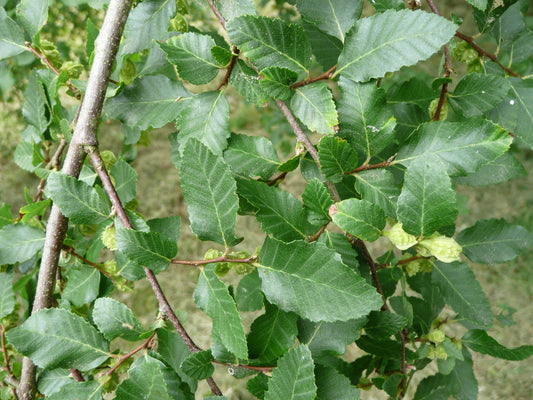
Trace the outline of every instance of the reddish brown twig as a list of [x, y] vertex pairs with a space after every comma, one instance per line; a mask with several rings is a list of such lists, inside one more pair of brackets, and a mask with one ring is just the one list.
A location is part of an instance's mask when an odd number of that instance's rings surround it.
[[238, 57], [239, 51], [236, 47], [237, 46], [233, 46], [232, 49], [232, 55], [229, 63], [227, 67], [225, 76], [224, 77], [215, 90], [219, 90], [228, 83], [229, 78], [231, 74], [236, 61]]
[[329, 222], [320, 227], [320, 228], [316, 233], [311, 236], [308, 237], [308, 242], [310, 243], [316, 241], [325, 230], [329, 223]]
[[74, 248], [71, 247], [66, 245], [63, 245], [62, 249], [76, 258], [77, 258], [85, 264], [90, 266], [96, 269], [103, 274], [108, 278], [113, 281], [113, 279], [112, 275], [107, 272], [108, 271], [103, 270], [100, 264], [95, 263], [76, 253]]
[[85, 382], [85, 378], [84, 378], [79, 370], [75, 369], [69, 369], [71, 375], [77, 383], [78, 382]]
[[318, 81], [326, 79], [330, 79], [332, 76], [337, 67], [337, 65], [335, 65], [327, 71], [313, 78], [312, 78], [298, 82], [290, 86], [291, 90], [292, 89], [312, 83]]
[[233, 263], [252, 263], [257, 261], [257, 256], [253, 256], [246, 258], [242, 259], [230, 258], [224, 255], [212, 259], [200, 260], [182, 260], [172, 259], [170, 263], [177, 264], [197, 266], [209, 264], [214, 263], [226, 262]]
[[279, 181], [283, 181], [287, 175], [289, 173], [286, 171], [280, 174], [276, 177], [271, 180], [266, 184], [269, 186], [273, 186]]
[[120, 357], [118, 361], [110, 370], [106, 372], [106, 375], [110, 376], [118, 368], [128, 359], [134, 355], [138, 352], [148, 347], [148, 346], [152, 340], [157, 331], [154, 331], [142, 344], [133, 350], [126, 354]]
[[386, 167], [390, 166], [393, 160], [396, 156], [398, 154], [395, 154], [385, 161], [381, 162], [377, 164], [370, 165], [370, 164], [361, 165], [361, 166], [349, 172], [344, 173], [348, 175], [355, 173], [367, 170], [382, 168], [386, 168]]
[[255, 366], [239, 364], [237, 365], [229, 363], [222, 362], [215, 359], [211, 360], [218, 364], [225, 365], [229, 367], [234, 367], [246, 369], [261, 372], [270, 372], [272, 371], [274, 367], [268, 366]]

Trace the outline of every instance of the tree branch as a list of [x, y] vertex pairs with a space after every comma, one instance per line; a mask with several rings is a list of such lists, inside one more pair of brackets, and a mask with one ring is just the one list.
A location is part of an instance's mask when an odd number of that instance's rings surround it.
[[236, 47], [237, 46], [232, 46], [232, 55], [229, 63], [227, 67], [226, 72], [224, 77], [217, 87], [216, 90], [220, 90], [223, 86], [227, 84], [234, 66], [236, 61], [238, 57], [239, 51]]
[[312, 83], [318, 81], [325, 79], [330, 79], [332, 76], [337, 67], [337, 65], [335, 65], [327, 71], [313, 78], [312, 78], [298, 82], [290, 86], [291, 90], [292, 89]]
[[[79, 116], [65, 160], [62, 172], [70, 176], [78, 176], [85, 158], [82, 144], [96, 144], [96, 131], [98, 127], [108, 81], [132, 0], [111, 0], [101, 30], [95, 42], [95, 54], [92, 68], [88, 79], [86, 92], [79, 110]], [[32, 313], [52, 306], [53, 295], [58, 262], [63, 241], [65, 237], [68, 224], [67, 218], [63, 216], [57, 206], [53, 205], [47, 226], [45, 241]], [[22, 400], [31, 400], [36, 387], [35, 382], [36, 368], [28, 357], [24, 357], [23, 361], [19, 391], [19, 395]]]
[[207, 2], [214, 14], [217, 18], [225, 30], [226, 28], [226, 23], [225, 19], [220, 12], [217, 7], [213, 0], [207, 0]]
[[112, 375], [113, 372], [118, 368], [129, 358], [141, 350], [147, 348], [157, 331], [154, 331], [142, 344], [135, 349], [124, 355], [120, 357], [117, 363], [111, 368], [106, 372], [106, 375]]
[[188, 265], [197, 266], [209, 264], [214, 263], [226, 262], [233, 263], [252, 263], [257, 261], [257, 256], [253, 256], [246, 258], [242, 259], [230, 258], [224, 255], [212, 259], [200, 260], [183, 260], [171, 259], [171, 263], [175, 264]]

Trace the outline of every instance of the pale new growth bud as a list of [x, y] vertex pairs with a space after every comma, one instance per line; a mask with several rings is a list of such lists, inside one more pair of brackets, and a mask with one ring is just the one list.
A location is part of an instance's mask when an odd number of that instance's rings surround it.
[[434, 235], [431, 237], [423, 240], [419, 242], [419, 253], [424, 256], [427, 256], [423, 250], [424, 249], [440, 261], [448, 263], [459, 260], [459, 256], [462, 251], [461, 247], [454, 239], [440, 235]]
[[443, 330], [439, 329], [435, 329], [435, 330], [430, 331], [427, 335], [428, 340], [436, 344], [438, 344], [444, 342], [446, 338], [445, 332]]
[[417, 244], [417, 240], [415, 236], [407, 233], [403, 229], [402, 223], [396, 223], [388, 230], [383, 232], [383, 235], [388, 237], [391, 242], [400, 250], [406, 250], [411, 247]]

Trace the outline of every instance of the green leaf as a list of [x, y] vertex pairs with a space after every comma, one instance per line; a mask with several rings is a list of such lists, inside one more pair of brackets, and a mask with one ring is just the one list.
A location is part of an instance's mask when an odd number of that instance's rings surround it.
[[254, 104], [259, 107], [268, 101], [269, 97], [260, 84], [259, 77], [256, 71], [242, 60], [237, 59], [230, 77], [230, 82], [244, 98], [246, 102]]
[[316, 82], [311, 84], [302, 86], [295, 89], [295, 93], [290, 102], [290, 108], [299, 119], [312, 131], [324, 134], [335, 134], [334, 126], [338, 124], [337, 112], [333, 100], [332, 95], [326, 83], [322, 82]]
[[364, 200], [360, 200], [353, 198], [339, 202], [336, 206], [336, 211], [332, 216], [334, 222], [343, 230], [363, 240], [374, 241], [380, 237], [382, 231], [386, 224], [386, 219], [383, 210], [377, 205]]
[[5, 203], [4, 202], [0, 208], [0, 228], [13, 223], [14, 221], [13, 216], [11, 212], [11, 206]]
[[410, 164], [406, 171], [404, 183], [398, 201], [397, 213], [399, 222], [402, 222], [404, 231], [417, 236], [428, 236], [441, 228], [454, 224], [458, 214], [455, 192], [452, 188], [451, 180], [447, 174], [445, 167], [438, 157], [431, 155], [425, 158], [420, 158]]
[[2, 272], [0, 275], [0, 320], [11, 313], [15, 307], [15, 294], [13, 290], [13, 272]]
[[15, 147], [14, 157], [13, 157], [16, 164], [22, 169], [29, 172], [35, 172], [36, 168], [40, 163], [36, 162], [40, 153], [40, 145], [38, 144], [26, 142], [21, 142]]
[[503, 219], [483, 219], [478, 221], [475, 225], [460, 232], [457, 237], [457, 242], [463, 247], [463, 252], [468, 258], [477, 263], [492, 264], [507, 262], [515, 258], [527, 249], [533, 246], [533, 235], [520, 225], [514, 225], [507, 222]]
[[298, 0], [296, 5], [304, 20], [314, 24], [322, 31], [337, 38], [343, 42], [345, 38], [346, 33], [360, 16], [363, 8], [363, 0], [350, 1], [338, 0], [329, 0], [326, 2], [319, 0]]
[[471, 73], [463, 77], [458, 83], [453, 93], [448, 95], [447, 101], [457, 113], [467, 118], [481, 115], [497, 106], [506, 96], [509, 91], [510, 87], [509, 81], [502, 77], [494, 75], [487, 75], [475, 73]]
[[533, 123], [533, 79], [528, 79], [524, 80], [520, 78], [507, 78], [512, 87], [507, 96], [492, 112], [488, 113], [488, 118], [496, 122], [513, 133], [517, 138], [533, 148], [533, 131], [531, 127]]
[[194, 292], [194, 299], [196, 304], [208, 315], [212, 318], [213, 324], [212, 335], [219, 338], [224, 346], [239, 359], [244, 360], [248, 358], [248, 354], [245, 334], [243, 324], [233, 299], [229, 293], [227, 287], [218, 277], [215, 273], [213, 264], [210, 264], [200, 270], [200, 274], [198, 282]]
[[22, 0], [17, 6], [16, 10], [17, 18], [24, 29], [29, 35], [32, 38], [38, 33], [47, 20], [48, 16], [48, 0]]
[[280, 19], [271, 18], [260, 16], [244, 15], [230, 20], [226, 26], [228, 35], [232, 42], [256, 65], [259, 70], [269, 67], [274, 66], [290, 69], [298, 73], [299, 80], [304, 79], [308, 74], [308, 68], [311, 62], [311, 47], [303, 29], [299, 26], [294, 24], [288, 24]]
[[208, 378], [212, 376], [214, 372], [213, 359], [211, 352], [209, 350], [205, 350], [190, 354], [182, 363], [181, 368], [185, 374], [192, 378], [196, 380], [203, 380]]
[[70, 370], [63, 368], [58, 368], [50, 370], [44, 370], [39, 374], [39, 378], [37, 386], [38, 392], [46, 396], [49, 396], [53, 393], [58, 391], [61, 387], [73, 382], [72, 378], [70, 376]]
[[181, 378], [183, 382], [187, 383], [193, 392], [197, 389], [197, 381], [185, 374], [181, 367], [183, 362], [191, 353], [187, 346], [181, 337], [177, 332], [163, 329], [158, 329], [157, 333], [158, 343], [158, 354], [163, 357], [165, 363], [171, 367], [177, 375]]
[[307, 345], [315, 358], [331, 355], [339, 356], [346, 353], [346, 346], [352, 343], [360, 337], [360, 332], [367, 321], [366, 316], [358, 319], [353, 319], [345, 321], [329, 322], [319, 321], [321, 322], [313, 322], [303, 319], [298, 319], [298, 338], [300, 342]]
[[281, 240], [286, 241], [301, 240], [307, 238], [306, 233], [306, 225], [305, 212], [302, 204], [287, 191], [282, 191], [277, 188], [269, 186], [267, 184], [253, 180], [237, 179], [238, 194], [242, 196], [258, 209], [256, 216], [257, 220], [261, 223], [261, 227], [264, 232], [268, 233]]
[[68, 280], [62, 293], [62, 298], [67, 300], [76, 307], [80, 307], [95, 300], [98, 296], [100, 288], [100, 272], [95, 268], [85, 265], [83, 265], [79, 268], [70, 267], [65, 273], [65, 275]]
[[215, 42], [211, 36], [193, 32], [189, 32], [181, 35], [172, 37], [166, 42], [159, 43], [159, 45], [166, 54], [169, 62], [175, 65], [181, 78], [188, 81], [193, 84], [198, 85], [204, 84], [213, 80], [217, 75], [219, 70], [219, 66], [211, 53], [211, 48], [215, 46]]
[[407, 325], [407, 319], [401, 315], [386, 311], [372, 311], [368, 317], [368, 322], [365, 326], [365, 333], [371, 337], [377, 339], [385, 339], [397, 333]]
[[110, 173], [115, 181], [115, 189], [122, 203], [125, 204], [134, 199], [136, 195], [136, 186], [138, 175], [137, 173], [128, 163], [121, 159], [111, 166]]
[[0, 230], [0, 265], [20, 263], [30, 259], [43, 248], [45, 240], [45, 234], [42, 230], [28, 225], [16, 224], [6, 225]]
[[513, 138], [504, 130], [498, 126], [486, 120], [470, 119], [462, 122], [450, 122], [440, 121], [422, 124], [411, 136], [408, 143], [400, 149], [394, 163], [399, 163], [407, 166], [419, 157], [428, 158], [433, 154], [439, 157], [443, 161], [450, 176], [458, 176], [474, 172], [483, 165], [495, 160], [503, 154], [509, 147]]
[[46, 97], [42, 83], [36, 73], [32, 72], [29, 79], [27, 88], [24, 92], [25, 100], [22, 110], [22, 114], [27, 122], [35, 127], [37, 132], [39, 135], [45, 132], [50, 122], [49, 118], [45, 115], [48, 110], [48, 106]]
[[176, 14], [176, 0], [151, 0], [145, 2], [139, 3], [129, 14], [124, 30], [124, 39], [121, 50], [121, 54], [128, 54], [140, 52], [148, 48], [152, 47], [154, 38], [156, 40], [160, 39], [168, 30], [171, 18]]
[[316, 388], [314, 380], [314, 365], [309, 348], [305, 345], [299, 345], [291, 350], [278, 361], [277, 366], [272, 372], [272, 377], [268, 383], [268, 388], [264, 398], [266, 400], [314, 400], [316, 395]]
[[451, 394], [449, 386], [450, 382], [450, 377], [445, 375], [439, 374], [435, 374], [437, 375], [432, 375], [425, 378], [420, 382], [415, 393], [414, 400], [448, 400]]
[[395, 83], [387, 90], [387, 102], [390, 104], [414, 103], [423, 108], [428, 108], [432, 100], [439, 97], [439, 92], [431, 87], [428, 77], [424, 76], [419, 76], [417, 75], [407, 80]]
[[271, 142], [267, 138], [238, 134], [232, 134], [229, 141], [227, 149], [224, 152], [224, 160], [231, 168], [233, 173], [249, 177], [259, 177], [265, 180], [269, 179], [277, 170], [280, 163], [276, 150]]
[[261, 288], [261, 281], [259, 277], [257, 269], [255, 269], [250, 273], [245, 275], [240, 281], [236, 291], [235, 296], [237, 306], [239, 311], [256, 311], [262, 309], [263, 305], [263, 296], [260, 290]]
[[157, 232], [162, 234], [172, 239], [177, 242], [179, 238], [181, 225], [181, 216], [166, 216], [168, 217], [156, 218], [152, 219], [146, 222], [151, 232]]
[[145, 266], [156, 273], [158, 273], [168, 268], [170, 261], [176, 255], [178, 250], [176, 242], [172, 239], [165, 235], [157, 232], [145, 232], [137, 231], [123, 227], [120, 223], [116, 225], [116, 241], [118, 249], [128, 258], [137, 264]]
[[400, 188], [395, 183], [393, 174], [389, 171], [384, 169], [375, 169], [373, 170], [361, 171], [354, 176], [357, 178], [355, 185], [355, 189], [361, 194], [362, 199], [378, 205], [384, 210], [386, 216], [396, 220], [396, 215], [397, 201], [400, 194]]
[[128, 371], [129, 377], [121, 382], [116, 389], [116, 400], [172, 400], [167, 391], [167, 387], [160, 364], [154, 360], [145, 362], [141, 357], [132, 364]]
[[222, 155], [222, 153], [227, 146], [227, 140], [230, 136], [229, 121], [229, 105], [223, 91], [213, 91], [211, 92], [205, 92], [195, 96], [189, 101], [187, 107], [180, 113], [176, 125], [179, 131], [178, 140], [180, 146], [185, 144], [188, 139], [192, 137], [197, 139], [207, 146], [211, 151], [217, 155]]
[[344, 48], [339, 58], [336, 74], [341, 74], [355, 81], [362, 82], [375, 78], [383, 77], [387, 72], [394, 72], [405, 66], [410, 66], [428, 58], [437, 51], [452, 38], [457, 29], [457, 25], [439, 16], [421, 10], [413, 11], [408, 10], [396, 11], [389, 10], [381, 14], [377, 14], [357, 21], [352, 29], [347, 33]]
[[302, 193], [302, 198], [304, 205], [308, 212], [308, 221], [314, 225], [320, 226], [325, 224], [331, 220], [328, 213], [329, 207], [334, 203], [328, 190], [321, 181], [315, 178], [310, 180], [307, 184], [303, 194]]
[[296, 314], [289, 312], [285, 312], [276, 306], [266, 302], [265, 305], [265, 313], [253, 321], [247, 338], [249, 350], [250, 358], [257, 358], [267, 362], [272, 361], [284, 354], [295, 342], [298, 331], [296, 323], [298, 318]]
[[263, 90], [270, 96], [276, 99], [284, 100], [285, 101], [290, 99], [294, 93], [290, 86], [297, 81], [298, 76], [296, 72], [286, 68], [274, 67], [269, 67], [262, 70], [261, 73], [262, 77], [259, 82]]
[[360, 390], [353, 386], [348, 378], [340, 373], [331, 366], [317, 365], [315, 368], [315, 379], [317, 387], [317, 400], [337, 400], [342, 399], [359, 400]]
[[74, 368], [84, 372], [97, 367], [110, 357], [108, 344], [99, 332], [83, 318], [63, 309], [52, 308], [41, 310], [33, 314], [21, 325], [11, 330], [6, 333], [7, 339], [18, 351], [28, 357], [38, 366], [44, 369], [63, 368]]
[[[118, 95], [107, 100], [105, 104], [104, 111], [108, 117], [117, 119], [122, 121], [131, 127], [136, 127], [143, 131], [149, 128], [158, 128], [176, 119], [179, 113], [184, 107], [185, 100], [183, 99], [191, 96], [188, 91], [181, 82], [172, 81], [163, 75], [148, 75], [135, 80], [133, 84], [129, 85]], [[176, 101], [181, 98], [183, 101]]]
[[55, 205], [61, 209], [62, 214], [71, 219], [74, 224], [98, 224], [108, 219], [111, 211], [109, 204], [102, 199], [95, 188], [73, 177], [57, 172], [52, 172], [48, 178], [45, 192], [47, 196], [51, 198]]
[[202, 240], [210, 240], [228, 247], [232, 247], [242, 240], [235, 235], [238, 206], [238, 198], [235, 193], [236, 185], [229, 167], [220, 157], [215, 155], [203, 144], [195, 139], [190, 139], [185, 144], [183, 157], [180, 165], [181, 183], [185, 200], [188, 205], [188, 211], [191, 222], [191, 230]]
[[304, 28], [312, 47], [312, 50], [317, 62], [321, 64], [326, 69], [332, 68], [336, 63], [339, 55], [343, 47], [343, 43], [338, 39], [324, 33], [318, 29], [316, 25], [302, 20], [302, 27]]
[[95, 302], [92, 312], [92, 319], [98, 328], [104, 335], [109, 342], [117, 337], [121, 337], [126, 340], [134, 341], [139, 340], [141, 335], [145, 333], [145, 331], [138, 319], [134, 316], [132, 312], [127, 306], [120, 302], [111, 298], [98, 298]]
[[400, 10], [405, 8], [405, 5], [403, 0], [375, 0], [371, 2], [371, 4], [377, 12], [381, 12], [385, 11], [389, 9]]
[[216, 0], [219, 10], [226, 20], [230, 20], [241, 15], [256, 14], [256, 9], [253, 0]]
[[0, 60], [12, 57], [18, 55], [26, 50], [24, 36], [22, 31], [18, 25], [9, 17], [3, 7], [0, 7]]
[[329, 181], [337, 183], [342, 180], [343, 175], [354, 170], [357, 165], [357, 152], [355, 148], [345, 140], [337, 136], [325, 136], [320, 141], [318, 145], [318, 151], [321, 170], [324, 175]]
[[473, 362], [471, 357], [466, 348], [463, 348], [464, 361], [456, 359], [456, 363], [455, 367], [449, 375], [450, 377], [449, 388], [455, 399], [463, 400], [474, 400], [478, 399], [478, 384], [473, 369]]
[[480, 10], [485, 10], [487, 7], [487, 0], [465, 0], [474, 7]]
[[265, 392], [268, 390], [268, 381], [271, 379], [267, 375], [263, 374], [259, 374], [251, 379], [246, 383], [246, 389], [253, 395], [259, 399], [263, 400]]
[[72, 382], [65, 385], [60, 388], [60, 389], [49, 396], [46, 396], [47, 400], [77, 400], [81, 399], [88, 400], [102, 400], [102, 395], [103, 385], [98, 382], [94, 381], [90, 381], [86, 382]]
[[[405, 375], [397, 374], [393, 374], [386, 378], [386, 379], [383, 385], [383, 390], [392, 398], [397, 398], [398, 394], [398, 388], [402, 381], [402, 380], [406, 378], [406, 376]], [[440, 361], [442, 360], [437, 360]]]
[[533, 353], [533, 345], [524, 345], [513, 348], [508, 348], [500, 344], [485, 331], [477, 329], [473, 329], [468, 331], [461, 339], [461, 342], [472, 350], [483, 354], [487, 354], [493, 357], [514, 361], [520, 361], [529, 358]]
[[286, 244], [280, 241], [267, 237], [261, 251], [259, 260], [260, 264], [259, 272], [262, 282], [262, 290], [269, 302], [275, 304], [285, 311], [293, 311], [301, 316], [314, 322], [321, 321], [331, 322], [338, 321], [344, 321], [366, 315], [371, 311], [379, 308], [382, 304], [381, 296], [357, 274], [342, 263], [340, 255], [323, 244], [315, 242], [311, 243], [296, 241]]
[[321, 236], [318, 240], [325, 243], [329, 247], [335, 250], [341, 257], [343, 263], [349, 267], [357, 272], [358, 270], [359, 264], [357, 260], [358, 254], [346, 236], [340, 233], [333, 233], [326, 230]]
[[501, 183], [516, 178], [522, 177], [527, 175], [527, 171], [519, 160], [514, 155], [509, 152], [507, 152], [495, 160], [489, 163], [484, 165], [477, 171], [464, 177], [456, 177], [453, 181], [459, 184], [472, 186], [491, 185]]
[[453, 310], [459, 314], [459, 316], [483, 328], [490, 328], [493, 324], [494, 316], [490, 308], [489, 302], [474, 274], [468, 265], [459, 262], [447, 263], [437, 261], [433, 263], [432, 281], [438, 286], [447, 304], [451, 306]]
[[354, 145], [359, 151], [359, 157], [367, 163], [372, 157], [377, 155], [394, 141], [394, 130], [396, 121], [386, 102], [385, 91], [372, 82], [364, 84], [360, 84], [341, 77], [339, 84], [341, 91], [341, 97], [338, 102], [339, 122], [339, 135]]

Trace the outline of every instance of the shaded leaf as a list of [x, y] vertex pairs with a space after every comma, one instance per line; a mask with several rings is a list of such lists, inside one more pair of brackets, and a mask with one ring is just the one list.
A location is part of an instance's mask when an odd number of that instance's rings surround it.
[[478, 399], [478, 384], [473, 369], [473, 361], [466, 348], [463, 348], [464, 361], [456, 359], [455, 367], [449, 375], [450, 377], [449, 387], [451, 392], [455, 399], [462, 400], [474, 400]]
[[444, 18], [421, 10], [413, 11], [408, 10], [396, 11], [389, 10], [381, 14], [377, 14], [357, 21], [352, 29], [346, 34], [345, 46], [339, 58], [336, 74], [341, 74], [355, 81], [368, 81], [369, 79], [382, 77], [388, 72], [394, 72], [405, 66], [413, 65], [420, 61], [428, 58], [437, 51], [452, 38], [457, 29], [456, 25]]
[[41, 310], [33, 314], [21, 325], [11, 330], [6, 333], [7, 339], [19, 352], [30, 358], [38, 366], [45, 369], [51, 369], [59, 367], [79, 369], [81, 371], [87, 371], [97, 367], [105, 361], [110, 355], [108, 351], [108, 344], [99, 332], [83, 318], [63, 309], [52, 308]]
[[193, 97], [179, 115], [176, 125], [179, 131], [178, 142], [182, 148], [189, 138], [196, 138], [210, 149], [215, 155], [222, 155], [223, 150], [227, 147], [227, 140], [230, 136], [229, 121], [229, 106], [223, 91], [212, 91], [202, 93]]
[[450, 176], [456, 176], [474, 172], [482, 166], [500, 157], [509, 148], [512, 138], [508, 132], [496, 125], [486, 120], [471, 119], [460, 122], [450, 122], [440, 121], [422, 124], [411, 136], [408, 143], [400, 149], [394, 163], [400, 163], [407, 166], [419, 157], [427, 158], [434, 154], [443, 161]]
[[367, 335], [376, 339], [390, 338], [389, 337], [395, 334], [406, 326], [408, 321], [404, 316], [387, 311], [372, 311], [368, 317], [368, 322], [364, 328]]
[[238, 198], [235, 193], [236, 185], [229, 167], [220, 156], [213, 154], [206, 145], [195, 139], [190, 139], [185, 143], [183, 157], [180, 165], [181, 183], [191, 223], [191, 230], [202, 240], [210, 240], [230, 248], [242, 240], [235, 235], [238, 206]]
[[314, 380], [314, 366], [310, 351], [306, 345], [300, 345], [288, 351], [278, 362], [277, 366], [272, 372], [272, 377], [268, 383], [268, 389], [265, 395], [265, 400], [291, 400], [295, 399], [302, 400], [311, 400], [315, 399], [316, 393], [316, 388]]
[[66, 299], [76, 307], [81, 307], [86, 304], [95, 300], [98, 296], [100, 288], [100, 272], [95, 268], [86, 265], [82, 265], [81, 268], [69, 268], [65, 273], [65, 275], [68, 280], [62, 293], [62, 298]]
[[110, 172], [115, 181], [115, 189], [122, 203], [125, 204], [135, 198], [136, 194], [136, 187], [138, 174], [128, 163], [121, 159], [119, 160], [111, 167]]
[[260, 290], [261, 288], [261, 281], [259, 277], [257, 269], [255, 269], [250, 273], [245, 275], [240, 281], [235, 294], [236, 302], [239, 311], [255, 311], [260, 310], [263, 306], [263, 296]]
[[158, 352], [163, 358], [166, 364], [169, 365], [180, 378], [189, 385], [190, 389], [194, 392], [197, 386], [197, 381], [185, 374], [181, 367], [183, 362], [190, 353], [190, 351], [180, 335], [176, 332], [163, 329], [159, 329], [157, 332], [158, 342]]
[[340, 373], [331, 366], [317, 365], [315, 368], [315, 379], [317, 387], [317, 400], [337, 400], [342, 399], [359, 400], [360, 390], [353, 386], [348, 378]]
[[218, 73], [219, 67], [211, 52], [211, 48], [215, 46], [215, 42], [211, 36], [193, 32], [189, 32], [181, 35], [172, 37], [166, 42], [159, 43], [159, 45], [166, 54], [169, 62], [175, 65], [181, 78], [194, 84], [199, 85], [207, 83], [214, 79]]
[[187, 358], [185, 358], [181, 365], [181, 368], [185, 374], [192, 378], [196, 380], [201, 380], [209, 378], [214, 372], [214, 367], [212, 363], [212, 356], [210, 350], [205, 350], [190, 354]]
[[19, 263], [30, 259], [43, 248], [45, 240], [45, 234], [42, 230], [28, 225], [16, 224], [6, 225], [0, 230], [0, 265]]
[[88, 400], [100, 400], [103, 398], [102, 395], [103, 386], [99, 382], [93, 381], [86, 382], [72, 382], [67, 384], [63, 386], [57, 391], [46, 398], [49, 400], [77, 400], [81, 399]]
[[145, 331], [138, 319], [134, 316], [132, 311], [124, 304], [111, 298], [98, 298], [95, 302], [92, 312], [92, 319], [98, 328], [104, 335], [109, 342], [117, 337], [121, 337], [126, 340], [135, 341], [140, 339], [140, 337]]
[[338, 102], [339, 124], [339, 135], [353, 144], [355, 148], [359, 149], [359, 154], [361, 161], [369, 161], [371, 157], [375, 156], [394, 141], [394, 136], [393, 132], [396, 124], [395, 118], [387, 105], [384, 90], [377, 87], [374, 82], [363, 84], [356, 83], [345, 78], [341, 77], [339, 84], [341, 91], [341, 96]]
[[343, 47], [343, 43], [338, 39], [324, 33], [317, 28], [315, 24], [310, 23], [303, 20], [302, 23], [302, 27], [304, 28], [312, 47], [313, 54], [318, 62], [326, 69], [332, 68], [337, 62], [338, 57]]
[[318, 151], [321, 169], [323, 174], [329, 181], [337, 183], [341, 181], [344, 174], [350, 172], [357, 166], [357, 152], [355, 148], [342, 138], [335, 136], [325, 136], [320, 141], [318, 147]]
[[27, 87], [24, 92], [25, 100], [22, 109], [22, 113], [25, 119], [28, 123], [36, 128], [36, 132], [40, 135], [45, 132], [50, 122], [49, 118], [46, 114], [48, 110], [48, 105], [42, 82], [40, 80], [36, 72], [32, 72], [29, 78]]
[[237, 59], [237, 61], [234, 65], [230, 79], [231, 83], [244, 98], [249, 103], [255, 104], [257, 106], [261, 106], [270, 99], [268, 95], [260, 85], [258, 73], [251, 67], [246, 64], [243, 60]]
[[107, 100], [105, 104], [104, 111], [107, 116], [113, 118], [123, 121], [130, 127], [137, 127], [141, 130], [145, 130], [149, 128], [158, 128], [176, 119], [179, 113], [184, 107], [185, 101], [176, 101], [180, 98], [187, 98], [191, 95], [181, 82], [172, 81], [163, 75], [147, 75], [134, 81], [133, 84], [129, 85], [118, 95]]
[[503, 219], [483, 219], [477, 221], [475, 225], [460, 232], [457, 237], [457, 242], [462, 246], [464, 254], [470, 259], [475, 262], [489, 264], [501, 263], [509, 261], [515, 258], [525, 250], [533, 246], [533, 235], [520, 225], [516, 225], [510, 224]]
[[19, 54], [26, 50], [25, 41], [23, 33], [19, 26], [9, 17], [3, 7], [0, 7], [0, 59], [10, 58]]
[[141, 357], [132, 364], [128, 371], [129, 377], [121, 382], [116, 389], [116, 400], [172, 400], [167, 391], [167, 386], [159, 362], [153, 361], [144, 361]]
[[377, 205], [364, 200], [360, 200], [351, 198], [337, 203], [336, 207], [336, 211], [332, 216], [334, 222], [343, 230], [363, 240], [374, 241], [380, 237], [382, 231], [386, 224], [386, 219], [383, 210]]
[[326, 83], [322, 82], [317, 82], [311, 84], [302, 86], [295, 89], [295, 93], [290, 102], [290, 107], [294, 114], [312, 131], [324, 134], [335, 134], [334, 126], [338, 124], [337, 113], [333, 100], [332, 95]]
[[491, 311], [489, 302], [474, 274], [468, 265], [459, 262], [447, 263], [437, 261], [433, 263], [432, 281], [438, 286], [447, 304], [463, 318], [478, 325], [483, 328], [490, 328], [493, 324], [494, 316]]
[[315, 178], [310, 180], [306, 186], [302, 198], [304, 205], [308, 212], [308, 216], [307, 217], [308, 221], [314, 225], [322, 225], [331, 220], [328, 213], [329, 207], [334, 203], [328, 190], [321, 181]]
[[297, 73], [287, 68], [273, 67], [268, 67], [261, 71], [262, 78], [259, 82], [264, 91], [270, 96], [276, 99], [285, 100], [289, 100], [294, 93], [290, 86], [295, 83], [298, 77]]
[[461, 342], [472, 350], [483, 354], [487, 354], [493, 357], [514, 361], [524, 360], [533, 355], [533, 345], [524, 345], [512, 348], [508, 348], [500, 344], [485, 331], [484, 330], [474, 329], [475, 330], [470, 330], [461, 338]]
[[375, 170], [370, 170], [358, 172], [355, 176], [356, 178], [355, 188], [361, 195], [362, 199], [378, 205], [384, 210], [386, 216], [396, 220], [396, 211], [398, 198], [400, 194], [400, 188], [395, 183], [394, 175], [389, 171], [384, 169], [373, 169]]
[[2, 272], [0, 276], [0, 320], [11, 313], [15, 307], [15, 294], [13, 290], [13, 272]]
[[241, 318], [237, 310], [235, 303], [226, 286], [218, 277], [215, 273], [213, 264], [210, 264], [200, 270], [200, 276], [194, 292], [194, 299], [196, 304], [208, 315], [212, 318], [213, 322], [212, 336], [220, 339], [224, 346], [239, 359], [244, 360], [248, 358], [248, 354], [245, 333]]
[[224, 160], [231, 168], [234, 173], [249, 177], [259, 177], [266, 180], [270, 178], [277, 170], [280, 163], [276, 150], [270, 140], [263, 137], [252, 136], [236, 134], [232, 134], [227, 148], [224, 152]]
[[502, 156], [491, 162], [482, 166], [479, 170], [472, 174], [462, 177], [456, 177], [453, 181], [459, 184], [472, 186], [491, 185], [501, 183], [516, 178], [526, 176], [527, 172], [522, 164], [514, 155], [509, 152], [505, 152]]
[[286, 311], [293, 311], [305, 318], [314, 321], [322, 321], [331, 322], [340, 320], [344, 321], [366, 315], [372, 310], [377, 309], [382, 306], [382, 299], [375, 289], [366, 283], [364, 279], [343, 264], [339, 255], [324, 245], [316, 242], [308, 243], [297, 241], [287, 244], [267, 237], [261, 251], [259, 260], [260, 264], [259, 272], [262, 282], [262, 290], [268, 300]]
[[280, 19], [245, 15], [230, 20], [226, 26], [228, 35], [233, 43], [261, 70], [268, 67], [275, 66], [289, 69], [298, 73], [299, 79], [305, 78], [308, 73], [308, 68], [311, 62], [311, 46], [302, 28], [294, 24], [288, 24]]
[[17, 18], [24, 29], [29, 35], [32, 38], [38, 33], [47, 20], [48, 16], [48, 0], [22, 0], [17, 6], [16, 12], [17, 14]]

